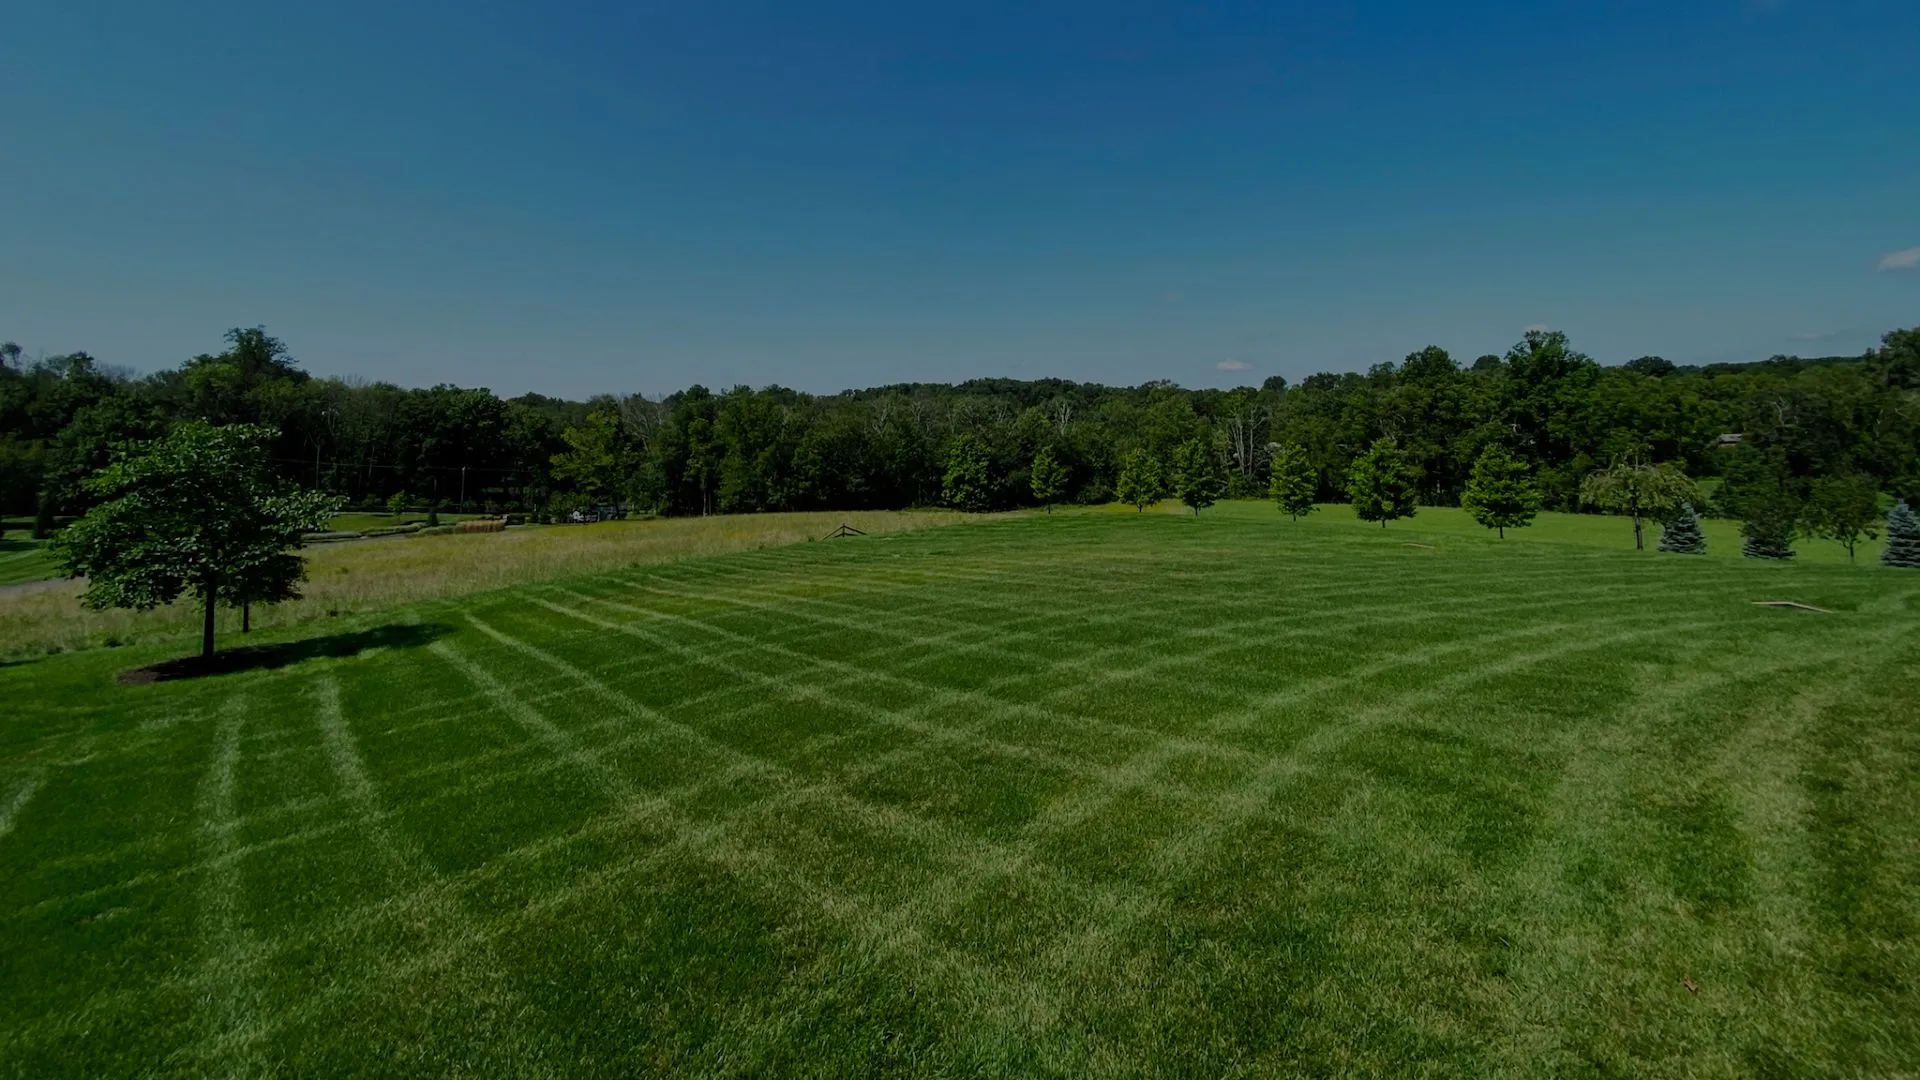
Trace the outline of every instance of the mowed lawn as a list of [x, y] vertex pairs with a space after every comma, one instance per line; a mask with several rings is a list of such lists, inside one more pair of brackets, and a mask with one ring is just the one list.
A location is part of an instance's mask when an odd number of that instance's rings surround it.
[[[9, 1075], [997, 1075], [1904, 1076], [1920, 1061], [1920, 574], [1826, 563], [1761, 564], [1604, 548], [1304, 522], [1244, 507], [1209, 516], [1068, 514], [721, 555], [283, 629], [275, 666], [200, 680], [125, 686], [113, 674], [179, 652], [179, 643], [55, 655], [0, 668], [0, 1072]], [[1755, 607], [1756, 600], [1798, 600], [1831, 613]]]

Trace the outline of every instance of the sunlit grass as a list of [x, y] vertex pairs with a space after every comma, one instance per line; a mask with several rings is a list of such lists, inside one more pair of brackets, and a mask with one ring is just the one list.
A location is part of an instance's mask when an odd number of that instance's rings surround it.
[[[1570, 542], [1493, 540], [1433, 529], [1285, 522], [1266, 509], [1223, 507], [1204, 516], [1066, 514], [754, 551], [688, 524], [662, 551], [732, 543], [736, 550], [411, 604], [261, 636], [298, 645], [285, 666], [175, 684], [116, 686], [113, 673], [179, 652], [169, 640], [0, 666], [0, 1075], [269, 1074], [812, 1076], [1905, 1076], [1920, 1049], [1920, 572], [1669, 556]], [[1767, 598], [1802, 599], [1833, 615], [1754, 607]]]
[[[946, 511], [796, 513], [610, 522], [591, 525], [517, 527], [502, 533], [393, 537], [315, 545], [303, 551], [310, 567], [301, 600], [254, 610], [254, 626], [268, 628], [570, 575], [817, 540], [844, 522], [869, 533], [880, 534], [962, 523], [968, 517]], [[198, 631], [200, 612], [187, 603], [151, 612], [87, 611], [76, 600], [81, 586], [69, 581], [49, 581], [0, 593], [0, 657], [173, 637], [184, 641]], [[222, 634], [239, 630], [238, 612], [220, 612]]]

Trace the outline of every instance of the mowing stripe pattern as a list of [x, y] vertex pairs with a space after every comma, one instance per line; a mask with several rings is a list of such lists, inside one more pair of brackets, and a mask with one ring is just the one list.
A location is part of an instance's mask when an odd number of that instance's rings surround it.
[[[103, 653], [41, 663], [80, 706], [46, 707], [15, 724], [0, 784], [0, 939], [10, 956], [0, 997], [0, 1071], [24, 1074], [930, 1075], [1901, 1075], [1920, 1055], [1920, 739], [1906, 705], [1920, 689], [1919, 587], [1888, 573], [1616, 555], [1308, 532], [1278, 520], [1055, 517], [751, 552], [404, 609], [408, 643], [200, 682], [115, 688]], [[1835, 612], [1815, 619], [1749, 602], [1787, 592]]]

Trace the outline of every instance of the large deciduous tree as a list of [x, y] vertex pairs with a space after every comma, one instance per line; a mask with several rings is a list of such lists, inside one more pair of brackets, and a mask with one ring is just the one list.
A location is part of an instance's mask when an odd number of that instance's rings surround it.
[[1305, 448], [1296, 442], [1278, 445], [1273, 454], [1268, 493], [1281, 511], [1289, 514], [1291, 519], [1295, 521], [1315, 510], [1313, 499], [1316, 487], [1316, 475]]
[[1182, 444], [1175, 451], [1173, 463], [1173, 482], [1176, 496], [1196, 514], [1218, 501], [1226, 487], [1226, 478], [1218, 458], [1204, 440], [1195, 438]]
[[151, 609], [191, 593], [203, 606], [202, 658], [214, 655], [214, 607], [296, 599], [305, 564], [293, 551], [301, 546], [302, 534], [322, 528], [341, 503], [334, 497], [278, 483], [270, 469], [269, 448], [277, 433], [273, 429], [249, 425], [217, 426], [190, 420], [159, 439], [131, 446], [86, 485], [99, 504], [61, 533], [58, 542], [68, 573], [89, 580], [81, 601], [89, 607]]
[[1484, 450], [1476, 460], [1462, 496], [1461, 505], [1483, 527], [1494, 528], [1502, 540], [1507, 527], [1524, 527], [1531, 524], [1541, 505], [1541, 497], [1525, 463], [1516, 458], [1504, 447], [1496, 443]]
[[1391, 437], [1384, 437], [1375, 441], [1366, 452], [1356, 459], [1348, 473], [1348, 490], [1357, 516], [1364, 521], [1378, 521], [1384, 528], [1390, 520], [1413, 517], [1417, 510], [1415, 497], [1418, 479], [1415, 469]]
[[1648, 517], [1663, 518], [1676, 510], [1683, 503], [1696, 501], [1698, 497], [1696, 487], [1683, 471], [1669, 463], [1649, 464], [1629, 456], [1606, 468], [1592, 472], [1582, 482], [1580, 492], [1582, 501], [1605, 510], [1629, 516], [1632, 522], [1636, 550], [1644, 550], [1644, 520]]

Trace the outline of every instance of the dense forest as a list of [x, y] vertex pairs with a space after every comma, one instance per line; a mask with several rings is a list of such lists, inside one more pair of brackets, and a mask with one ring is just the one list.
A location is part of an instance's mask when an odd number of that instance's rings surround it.
[[[1654, 356], [1602, 367], [1557, 332], [1530, 332], [1508, 352], [1463, 363], [1434, 346], [1359, 373], [1317, 373], [1294, 386], [1275, 376], [1257, 388], [1191, 390], [1160, 381], [1127, 388], [1054, 380], [978, 379], [959, 384], [902, 384], [821, 396], [776, 387], [684, 390], [662, 399], [604, 396], [581, 402], [444, 385], [421, 389], [309, 375], [264, 328], [231, 330], [225, 351], [139, 378], [80, 353], [23, 361], [17, 346], [0, 347], [0, 510], [36, 515], [42, 529], [87, 509], [82, 479], [107, 463], [119, 444], [156, 436], [183, 419], [267, 424], [279, 432], [273, 458], [289, 479], [346, 496], [350, 503], [559, 514], [587, 505], [678, 515], [818, 508], [893, 508], [955, 501], [980, 510], [1034, 504], [1030, 467], [1043, 448], [1065, 469], [1060, 502], [1111, 502], [1124, 458], [1138, 451], [1160, 463], [1197, 439], [1214, 451], [1231, 496], [1264, 494], [1273, 449], [1288, 442], [1305, 449], [1322, 500], [1342, 500], [1349, 465], [1377, 439], [1389, 436], [1417, 467], [1419, 502], [1455, 506], [1480, 451], [1498, 443], [1528, 466], [1548, 509], [1577, 510], [1581, 477], [1619, 459], [1674, 463], [1693, 477], [1722, 477], [1712, 510], [1738, 515], [1740, 499], [1793, 497], [1821, 478], [1848, 476], [1910, 501], [1920, 494], [1920, 328], [1893, 332], [1866, 356], [1681, 367]], [[957, 466], [978, 481], [957, 489], [948, 479]]]

